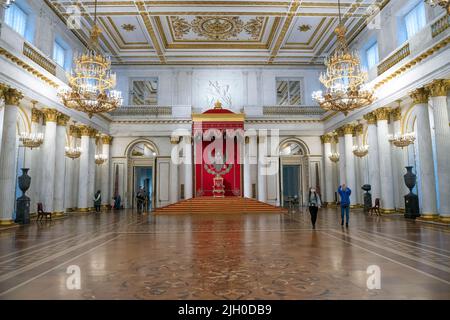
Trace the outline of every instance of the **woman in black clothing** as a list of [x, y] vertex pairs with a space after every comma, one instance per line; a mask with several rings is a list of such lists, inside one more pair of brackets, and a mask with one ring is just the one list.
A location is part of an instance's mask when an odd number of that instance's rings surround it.
[[317, 216], [318, 210], [321, 206], [321, 200], [319, 195], [314, 188], [310, 188], [308, 199], [308, 204], [311, 217], [311, 220], [312, 224], [314, 230], [317, 219]]

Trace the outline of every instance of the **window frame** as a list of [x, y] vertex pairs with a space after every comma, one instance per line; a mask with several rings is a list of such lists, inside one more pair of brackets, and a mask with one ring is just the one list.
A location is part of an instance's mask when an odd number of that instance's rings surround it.
[[[367, 69], [369, 70], [377, 66], [378, 65], [380, 61], [379, 56], [379, 50], [378, 41], [373, 41], [375, 42], [371, 42], [365, 49], [365, 58]], [[376, 55], [375, 63], [372, 65], [370, 65], [369, 60], [370, 62], [369, 56], [369, 52], [373, 49], [376, 54], [375, 57]]]
[[[406, 40], [410, 40], [412, 38], [421, 31], [424, 29], [427, 24], [427, 20], [425, 7], [424, 2], [420, 1], [417, 3], [409, 10], [402, 16], [402, 19], [404, 30]], [[410, 35], [408, 32], [407, 23], [407, 17], [414, 12], [420, 10], [421, 14], [423, 14], [423, 20], [421, 19], [417, 19], [418, 17], [418, 13], [415, 13], [415, 20], [416, 20], [419, 27], [419, 28], [415, 33]], [[423, 21], [423, 25], [419, 26], [419, 21]]]
[[[275, 80], [275, 91], [276, 105], [279, 106], [300, 106], [304, 105], [304, 78], [302, 77], [276, 77]], [[287, 81], [288, 91], [288, 95], [287, 99], [289, 102], [289, 104], [279, 104], [278, 101], [278, 87], [277, 83], [281, 81]], [[299, 89], [300, 99], [299, 103], [294, 105], [290, 104], [291, 101], [290, 82], [299, 82]]]
[[[12, 3], [5, 11], [4, 16], [4, 23], [12, 30], [19, 34], [22, 38], [26, 38], [27, 32], [29, 25], [30, 16], [29, 12], [16, 3]], [[12, 24], [8, 23], [8, 12], [12, 12], [10, 11], [14, 9], [15, 10], [19, 10], [25, 17], [25, 23], [23, 31], [23, 33], [20, 32], [20, 30], [15, 29], [13, 23]], [[15, 18], [14, 20], [15, 15], [12, 15], [12, 22], [14, 22]]]
[[[68, 51], [67, 48], [58, 41], [58, 39], [55, 39], [53, 45], [53, 60], [56, 64], [65, 69], [67, 63], [66, 58], [67, 60], [67, 55]], [[56, 53], [56, 48], [59, 47], [63, 52], [63, 64], [61, 65], [57, 60], [55, 53]]]

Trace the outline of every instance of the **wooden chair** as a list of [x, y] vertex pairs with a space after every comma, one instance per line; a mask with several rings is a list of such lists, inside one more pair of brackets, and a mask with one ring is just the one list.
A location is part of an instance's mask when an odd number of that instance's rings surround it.
[[43, 204], [42, 203], [38, 203], [37, 206], [37, 221], [41, 220], [45, 217], [46, 221], [49, 217], [51, 221], [52, 219], [52, 213], [50, 212], [45, 212], [43, 208]]
[[370, 215], [374, 215], [374, 214], [378, 216], [382, 215], [380, 213], [380, 200], [381, 199], [377, 198], [375, 200], [375, 205], [369, 209], [369, 213]]

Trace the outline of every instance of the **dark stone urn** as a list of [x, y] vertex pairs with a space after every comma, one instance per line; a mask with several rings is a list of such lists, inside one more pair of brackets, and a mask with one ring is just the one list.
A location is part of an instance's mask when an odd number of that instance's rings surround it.
[[413, 166], [407, 166], [406, 168], [407, 172], [404, 176], [404, 180], [406, 185], [410, 191], [409, 194], [404, 196], [405, 202], [405, 218], [414, 219], [420, 216], [419, 201], [418, 196], [413, 193], [412, 190], [415, 187], [417, 178], [415, 174], [412, 171]]
[[15, 222], [22, 224], [30, 224], [30, 198], [25, 195], [26, 191], [29, 189], [31, 182], [31, 178], [28, 174], [29, 168], [22, 168], [22, 175], [18, 179], [18, 185], [23, 195], [16, 200], [16, 205], [17, 209]]
[[369, 192], [371, 189], [371, 185], [367, 184], [365, 184], [360, 188], [366, 192], [364, 195], [364, 213], [368, 213], [370, 208], [372, 207], [372, 197], [370, 193]]

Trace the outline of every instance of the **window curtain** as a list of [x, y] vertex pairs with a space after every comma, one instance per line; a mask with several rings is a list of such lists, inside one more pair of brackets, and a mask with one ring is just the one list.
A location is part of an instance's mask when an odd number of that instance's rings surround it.
[[59, 65], [64, 68], [65, 64], [65, 60], [66, 50], [60, 45], [55, 41], [54, 45], [53, 58], [55, 62]]
[[421, 2], [404, 17], [408, 39], [409, 39], [422, 29], [426, 24], [425, 8], [423, 3]]
[[378, 48], [378, 44], [376, 43], [370, 47], [366, 52], [367, 61], [367, 65], [368, 69], [370, 69], [376, 65], [378, 64], [379, 60]]
[[5, 15], [5, 23], [11, 27], [11, 28], [17, 32], [23, 37], [25, 37], [25, 35], [27, 24], [28, 15], [21, 9], [16, 5], [12, 5], [6, 10]]

